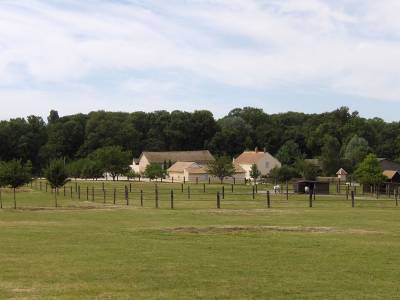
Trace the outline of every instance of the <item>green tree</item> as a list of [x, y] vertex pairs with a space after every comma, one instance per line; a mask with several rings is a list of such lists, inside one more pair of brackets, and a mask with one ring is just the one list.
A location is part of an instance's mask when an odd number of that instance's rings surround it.
[[0, 182], [5, 186], [10, 186], [13, 190], [14, 208], [16, 208], [16, 189], [28, 183], [32, 180], [32, 165], [28, 162], [24, 164], [19, 160], [12, 160], [7, 162], [3, 162], [0, 166], [1, 170], [0, 171]]
[[366, 139], [363, 138], [358, 136], [359, 135], [354, 135], [349, 141], [346, 146], [344, 152], [344, 158], [346, 159], [350, 162], [352, 167], [353, 167], [359, 164], [367, 155], [370, 151], [371, 150]]
[[383, 171], [376, 156], [372, 153], [367, 155], [363, 161], [359, 164], [354, 173], [354, 175], [358, 182], [363, 184], [367, 184], [376, 186], [384, 182], [387, 178], [383, 175]]
[[45, 170], [44, 173], [45, 177], [50, 184], [51, 188], [54, 189], [55, 203], [55, 207], [57, 207], [57, 195], [58, 189], [62, 187], [69, 181], [68, 176], [67, 168], [66, 167], [63, 159], [55, 159], [50, 162], [48, 166]]
[[328, 135], [326, 136], [325, 136], [323, 145], [321, 151], [321, 155], [320, 159], [322, 164], [323, 171], [325, 175], [330, 176], [334, 175], [341, 166], [340, 151], [340, 144], [337, 138]]
[[235, 168], [230, 157], [226, 156], [219, 156], [213, 161], [209, 162], [208, 166], [208, 170], [209, 174], [214, 176], [220, 179], [221, 184], [222, 183], [225, 177], [229, 177], [234, 175], [235, 171]]
[[156, 163], [150, 163], [146, 168], [144, 174], [145, 176], [151, 180], [159, 178], [165, 178], [166, 174], [166, 172], [160, 164]]
[[104, 173], [103, 167], [102, 164], [99, 160], [86, 158], [83, 161], [81, 173], [81, 177], [87, 179], [91, 179], [96, 180], [99, 178], [103, 177]]
[[139, 173], [138, 175], [134, 170], [130, 169], [125, 175], [128, 179], [128, 180], [133, 179], [137, 177], [139, 177]]
[[295, 168], [290, 166], [284, 165], [283, 164], [280, 168], [278, 167], [273, 168], [270, 172], [269, 175], [269, 177], [274, 179], [277, 182], [285, 182], [290, 180], [294, 178], [299, 176], [299, 175]]
[[318, 175], [319, 175], [320, 171], [319, 167], [312, 163], [308, 162], [304, 160], [298, 160], [295, 165], [296, 171], [300, 174], [303, 179], [308, 180], [315, 180]]
[[291, 140], [289, 140], [283, 145], [281, 147], [277, 153], [276, 156], [279, 161], [284, 165], [293, 165], [297, 160], [302, 158], [302, 154], [298, 145], [295, 141]]
[[125, 174], [129, 170], [129, 166], [131, 159], [131, 155], [129, 152], [123, 151], [122, 147], [116, 146], [107, 146], [109, 147], [104, 147], [97, 150], [90, 156], [91, 159], [100, 162], [104, 171], [110, 174], [115, 182], [116, 177]]
[[253, 164], [251, 167], [251, 169], [249, 174], [252, 179], [253, 179], [254, 183], [256, 183], [258, 178], [261, 176], [261, 173], [258, 168], [256, 164]]

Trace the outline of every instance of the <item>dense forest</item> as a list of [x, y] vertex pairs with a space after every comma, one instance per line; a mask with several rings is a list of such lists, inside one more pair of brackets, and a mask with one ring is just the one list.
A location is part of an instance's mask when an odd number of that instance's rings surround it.
[[388, 123], [379, 118], [368, 119], [360, 117], [357, 111], [351, 112], [345, 106], [331, 112], [316, 114], [308, 114], [293, 112], [269, 114], [258, 108], [245, 107], [235, 109], [223, 118], [216, 120], [211, 112], [203, 110], [192, 112], [175, 111], [135, 112], [131, 113], [98, 111], [87, 114], [81, 114], [59, 117], [58, 111], [51, 111], [46, 121], [37, 116], [0, 121], [0, 160], [5, 161], [16, 159], [31, 161], [34, 171], [37, 175], [53, 158], [65, 158], [66, 162], [86, 157], [98, 149], [107, 146], [118, 146], [131, 153], [133, 157], [138, 157], [143, 150], [151, 150], [155, 151], [209, 149], [213, 154], [234, 156], [246, 149], [265, 148], [272, 154], [277, 155], [282, 162], [289, 165], [299, 158], [320, 158], [324, 166], [324, 174], [331, 175], [339, 165], [347, 164], [349, 168], [359, 162], [360, 152], [365, 158], [366, 153], [372, 152], [378, 156], [397, 160], [400, 156], [400, 122]]

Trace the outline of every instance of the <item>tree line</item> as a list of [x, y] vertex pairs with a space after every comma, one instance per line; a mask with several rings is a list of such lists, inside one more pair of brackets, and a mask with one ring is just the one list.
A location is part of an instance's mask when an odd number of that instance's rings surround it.
[[[134, 157], [138, 157], [143, 150], [154, 151], [187, 150], [209, 149], [215, 155], [233, 157], [239, 154], [245, 149], [264, 148], [280, 160], [289, 173], [294, 168], [308, 172], [314, 172], [309, 166], [299, 166], [306, 159], [317, 158], [321, 175], [332, 176], [341, 166], [351, 174], [356, 167], [369, 153], [395, 160], [400, 159], [400, 122], [386, 122], [379, 118], [368, 119], [360, 116], [356, 110], [352, 112], [345, 106], [330, 112], [311, 114], [293, 112], [269, 114], [258, 108], [246, 107], [234, 109], [220, 119], [215, 119], [211, 112], [203, 110], [192, 112], [175, 111], [135, 112], [131, 113], [98, 111], [87, 114], [78, 114], [60, 117], [57, 111], [51, 111], [46, 121], [37, 116], [0, 121], [0, 161], [20, 160], [23, 164], [30, 163], [34, 175], [41, 175], [52, 160], [62, 158], [76, 176], [94, 178], [106, 169], [112, 177], [130, 171], [125, 169]], [[124, 161], [125, 167], [121, 167], [120, 161]], [[110, 157], [112, 151], [119, 153]]]

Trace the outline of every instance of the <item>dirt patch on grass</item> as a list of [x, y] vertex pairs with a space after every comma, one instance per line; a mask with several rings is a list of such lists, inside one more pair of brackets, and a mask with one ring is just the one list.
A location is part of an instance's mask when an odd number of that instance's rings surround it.
[[341, 233], [364, 234], [375, 234], [380, 232], [366, 230], [354, 229], [343, 230], [332, 227], [315, 227], [293, 226], [210, 226], [206, 227], [183, 227], [167, 228], [163, 231], [178, 233], [205, 234], [219, 234], [240, 233], [253, 232], [257, 233], [270, 232], [284, 232], [307, 233]]
[[203, 210], [195, 210], [194, 209], [193, 214], [198, 214], [217, 215], [221, 215], [242, 216], [258, 215], [269, 214], [298, 214], [298, 212], [292, 210], [272, 209], [221, 209], [219, 210], [205, 209]]

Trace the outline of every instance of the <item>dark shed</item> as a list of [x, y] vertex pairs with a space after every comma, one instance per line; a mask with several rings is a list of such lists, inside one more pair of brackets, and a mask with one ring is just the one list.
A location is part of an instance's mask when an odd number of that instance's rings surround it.
[[295, 192], [300, 194], [304, 194], [305, 192], [305, 188], [307, 187], [313, 192], [315, 186], [315, 193], [318, 194], [329, 194], [329, 182], [316, 181], [306, 180], [300, 180], [296, 182], [295, 182], [293, 186]]

